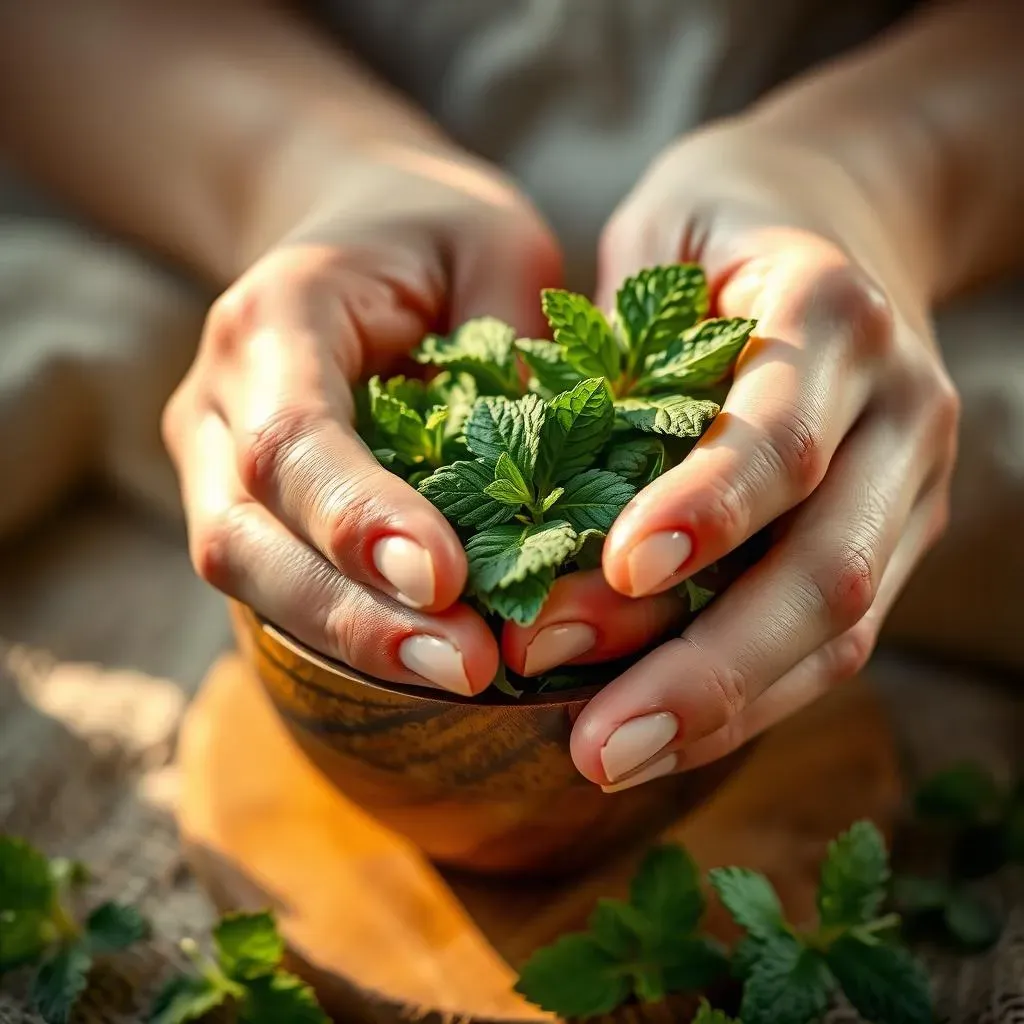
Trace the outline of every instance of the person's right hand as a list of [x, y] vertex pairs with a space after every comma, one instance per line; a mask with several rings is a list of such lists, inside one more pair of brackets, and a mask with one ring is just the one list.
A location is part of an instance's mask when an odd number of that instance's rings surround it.
[[399, 683], [431, 685], [470, 696], [487, 687], [498, 669], [498, 644], [483, 620], [459, 601], [468, 569], [460, 541], [439, 511], [405, 482], [381, 467], [355, 432], [352, 383], [372, 372], [385, 372], [428, 333], [482, 315], [499, 316], [528, 337], [544, 337], [538, 290], [560, 283], [560, 256], [551, 235], [532, 207], [498, 175], [460, 158], [394, 148], [339, 168], [337, 193], [313, 207], [304, 223], [259, 260], [215, 302], [194, 363], [164, 412], [164, 437], [180, 475], [193, 562], [200, 576], [310, 646], [376, 677]]

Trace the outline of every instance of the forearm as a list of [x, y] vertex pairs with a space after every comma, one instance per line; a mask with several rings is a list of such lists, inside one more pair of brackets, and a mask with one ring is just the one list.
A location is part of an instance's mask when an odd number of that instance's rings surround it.
[[227, 0], [0, 0], [0, 140], [15, 164], [107, 228], [148, 245], [220, 285], [235, 277], [261, 250], [298, 221], [326, 188], [336, 186], [352, 150], [369, 136], [438, 146], [440, 138], [427, 120], [384, 89], [291, 14], [261, 3]]
[[787, 133], [832, 156], [859, 185], [895, 240], [900, 260], [913, 266], [928, 300], [936, 302], [1024, 261], [1024, 134], [1020, 130], [1024, 96], [1024, 7], [1018, 0], [961, 0], [931, 5], [888, 38], [803, 79], [768, 97], [750, 115], [772, 130]]

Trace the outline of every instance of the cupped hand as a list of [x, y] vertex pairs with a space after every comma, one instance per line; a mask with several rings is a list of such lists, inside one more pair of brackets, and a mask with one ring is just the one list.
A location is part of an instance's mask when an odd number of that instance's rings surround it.
[[399, 683], [434, 686], [470, 696], [485, 688], [496, 674], [498, 642], [480, 617], [459, 601], [468, 569], [460, 541], [442, 515], [412, 487], [380, 466], [355, 431], [352, 383], [372, 372], [386, 372], [429, 332], [479, 315], [496, 315], [533, 337], [544, 329], [538, 298], [540, 288], [559, 283], [558, 247], [532, 208], [499, 176], [457, 157], [395, 149], [374, 153], [340, 170], [337, 194], [320, 201], [303, 224], [253, 265], [212, 307], [195, 361], [164, 413], [164, 437], [180, 474], [193, 561], [200, 576], [312, 647], [373, 676]]
[[[824, 156], [776, 141], [751, 124], [732, 124], [686, 140], [665, 153], [615, 215], [602, 238], [599, 298], [607, 309], [621, 280], [644, 266], [679, 261], [701, 261], [709, 273], [715, 315], [756, 318], [759, 324], [741, 357], [724, 410], [688, 458], [641, 492], [616, 521], [604, 548], [602, 581], [578, 582], [577, 589], [599, 607], [613, 593], [638, 597], [661, 594], [670, 616], [673, 587], [770, 526], [771, 549], [678, 637], [663, 644], [599, 693], [577, 719], [572, 737], [572, 757], [585, 777], [606, 788], [623, 788], [720, 758], [861, 668], [872, 652], [881, 622], [915, 565], [944, 528], [956, 443], [958, 403], [931, 331], [921, 268], [896, 257], [897, 245], [854, 181]], [[515, 641], [523, 651], [537, 638], [535, 626]], [[604, 618], [606, 637], [615, 630], [616, 618]]]

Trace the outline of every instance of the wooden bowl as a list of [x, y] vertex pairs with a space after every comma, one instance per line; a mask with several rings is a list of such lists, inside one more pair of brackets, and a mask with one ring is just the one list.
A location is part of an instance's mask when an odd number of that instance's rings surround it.
[[563, 874], [580, 870], [636, 841], [645, 829], [656, 830], [708, 796], [735, 769], [739, 758], [614, 794], [606, 794], [579, 774], [569, 755], [570, 728], [592, 692], [578, 690], [512, 699], [492, 690], [472, 699], [430, 690], [405, 687], [374, 680], [301, 644], [245, 607], [235, 603], [231, 610], [242, 653], [272, 700], [273, 705], [304, 752], [337, 789], [387, 827], [407, 837], [433, 861], [455, 868], [490, 873]]

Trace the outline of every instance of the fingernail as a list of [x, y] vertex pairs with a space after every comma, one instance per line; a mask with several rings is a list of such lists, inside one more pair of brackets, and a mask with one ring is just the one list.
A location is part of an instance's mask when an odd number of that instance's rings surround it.
[[669, 774], [676, 768], [677, 758], [676, 753], [670, 753], [654, 762], [641, 771], [619, 782], [601, 787], [604, 793], [614, 793], [634, 787]]
[[409, 607], [420, 608], [431, 604], [435, 597], [435, 576], [433, 562], [427, 550], [405, 536], [391, 535], [379, 540], [373, 548], [373, 562], [378, 571], [395, 589], [397, 599]]
[[675, 715], [668, 712], [659, 712], [631, 719], [618, 727], [607, 739], [600, 755], [603, 768], [609, 781], [614, 783], [647, 762], [661, 752], [665, 746], [675, 738], [679, 730], [679, 722]]
[[471, 691], [461, 652], [448, 641], [434, 636], [414, 635], [404, 639], [399, 648], [399, 658], [404, 666], [435, 686], [465, 696], [471, 696]]
[[525, 654], [524, 675], [531, 676], [567, 662], [590, 650], [596, 642], [596, 631], [589, 625], [582, 623], [565, 623], [545, 627], [538, 631], [528, 645]]
[[632, 596], [640, 596], [649, 594], [676, 573], [690, 557], [693, 547], [690, 535], [681, 531], [653, 533], [634, 546], [628, 557], [628, 567]]

